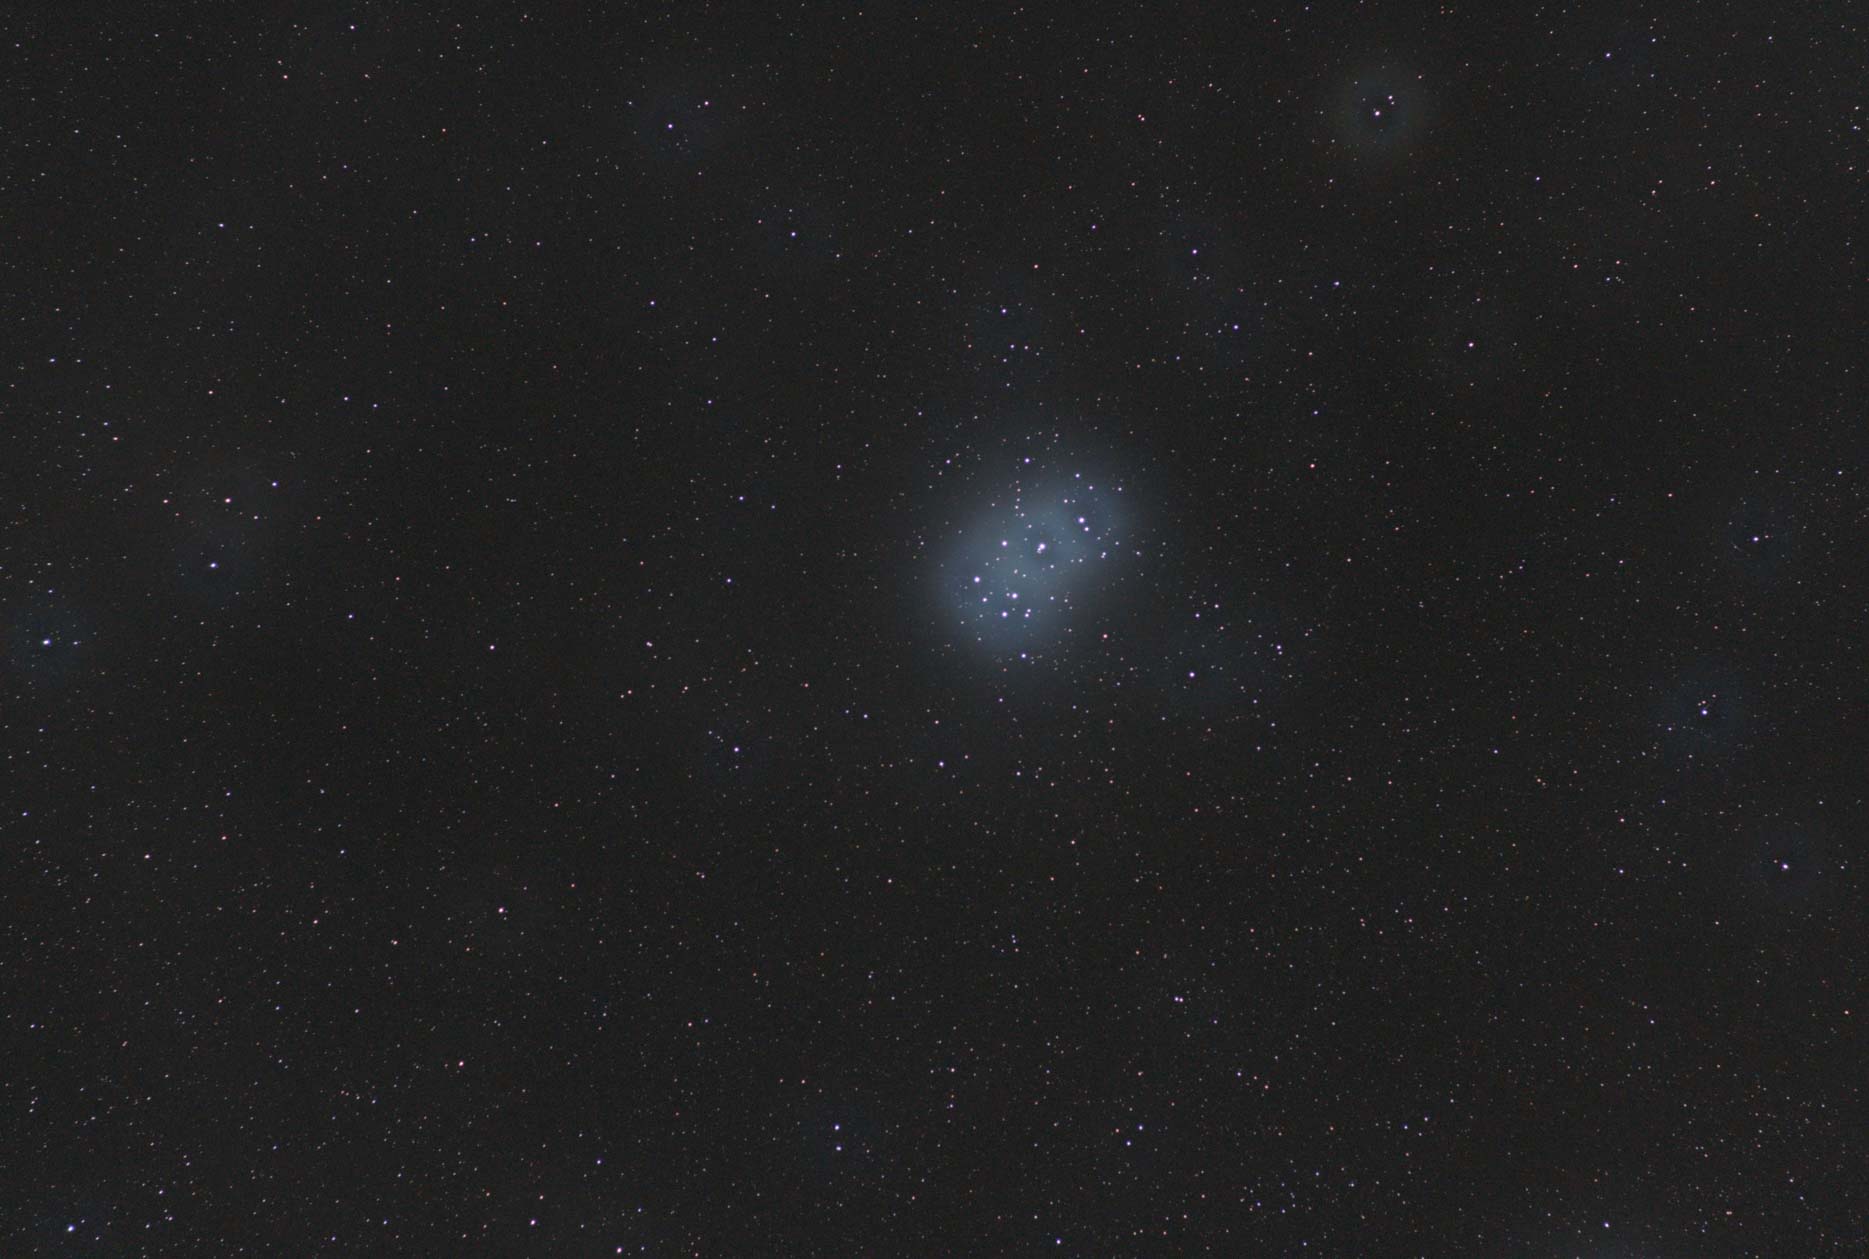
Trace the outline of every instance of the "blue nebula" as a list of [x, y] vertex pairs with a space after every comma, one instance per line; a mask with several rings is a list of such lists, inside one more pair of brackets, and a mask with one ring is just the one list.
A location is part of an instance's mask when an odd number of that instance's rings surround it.
[[978, 520], [958, 538], [938, 564], [943, 616], [971, 643], [992, 653], [1030, 658], [1061, 645], [1074, 635], [1090, 634], [1099, 594], [1137, 566], [1142, 555], [1130, 539], [1123, 485], [1085, 471], [1037, 471], [1025, 463], [1004, 494], [984, 507]]

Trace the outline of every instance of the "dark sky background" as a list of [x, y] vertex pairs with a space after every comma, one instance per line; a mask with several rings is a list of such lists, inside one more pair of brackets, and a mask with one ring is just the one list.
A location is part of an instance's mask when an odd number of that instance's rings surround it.
[[0, 1252], [9, 1255], [1175, 1255], [1712, 1257], [1862, 1255], [1869, 1244], [1869, 994], [1864, 177], [1868, 39], [1848, 4], [943, 6], [259, 4], [192, 17], [134, 4], [22, 6], [3, 18], [5, 126], [0, 138], [0, 973]]

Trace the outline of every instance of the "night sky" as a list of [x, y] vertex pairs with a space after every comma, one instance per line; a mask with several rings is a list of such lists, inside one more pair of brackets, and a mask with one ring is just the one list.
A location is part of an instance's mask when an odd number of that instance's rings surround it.
[[115, 4], [19, 6], [5, 18], [0, 251], [0, 1255], [1439, 1256], [1769, 1259], [1869, 1254], [1869, 437], [1864, 238], [1869, 36], [1849, 4], [947, 6], [920, 4], [335, 5], [293, 0], [213, 10]]

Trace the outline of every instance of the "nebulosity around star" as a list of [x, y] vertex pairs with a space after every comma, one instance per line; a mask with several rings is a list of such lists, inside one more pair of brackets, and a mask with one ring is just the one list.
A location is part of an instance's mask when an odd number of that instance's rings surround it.
[[82, 606], [53, 587], [27, 593], [9, 612], [5, 628], [7, 632], [7, 651], [0, 661], [6, 672], [30, 685], [62, 685], [79, 676], [82, 661], [88, 658], [94, 629]]
[[1142, 555], [1128, 535], [1124, 485], [1084, 469], [1043, 469], [1026, 459], [1015, 469], [1004, 492], [993, 498], [963, 530], [940, 564], [941, 616], [966, 642], [990, 652], [1032, 659], [1091, 631], [1090, 622], [1112, 583], [1136, 568]]
[[1719, 660], [1700, 660], [1676, 677], [1665, 692], [1657, 721], [1664, 761], [1679, 771], [1706, 769], [1730, 763], [1747, 742], [1749, 725], [1743, 680], [1735, 668]]
[[1330, 119], [1330, 137], [1338, 151], [1356, 161], [1382, 167], [1402, 161], [1412, 153], [1419, 138], [1429, 126], [1431, 112], [1427, 87], [1421, 73], [1394, 62], [1366, 65], [1342, 75], [1333, 89], [1334, 98], [1327, 111]]

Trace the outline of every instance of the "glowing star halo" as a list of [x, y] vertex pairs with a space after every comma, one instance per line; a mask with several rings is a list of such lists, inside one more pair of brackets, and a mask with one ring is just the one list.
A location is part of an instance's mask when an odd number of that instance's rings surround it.
[[1433, 126], [1435, 112], [1426, 72], [1392, 60], [1383, 60], [1344, 69], [1330, 83], [1322, 108], [1332, 149], [1372, 174], [1401, 166], [1415, 153], [1422, 138]]

